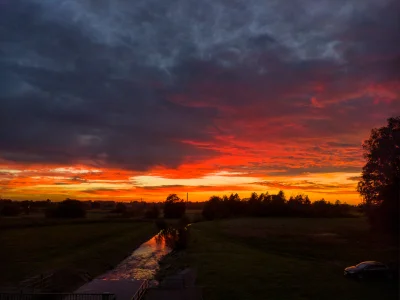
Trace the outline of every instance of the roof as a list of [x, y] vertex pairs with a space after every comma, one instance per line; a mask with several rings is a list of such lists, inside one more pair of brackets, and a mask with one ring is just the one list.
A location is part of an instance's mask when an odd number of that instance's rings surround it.
[[361, 265], [361, 263], [366, 264], [381, 265], [383, 265], [383, 263], [375, 261], [362, 261], [364, 262], [360, 262]]

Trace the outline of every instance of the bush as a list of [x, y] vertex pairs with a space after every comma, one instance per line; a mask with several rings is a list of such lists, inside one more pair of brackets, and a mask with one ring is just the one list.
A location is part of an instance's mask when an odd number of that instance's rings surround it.
[[85, 206], [81, 201], [68, 199], [66, 200], [61, 202], [47, 209], [45, 212], [46, 217], [51, 218], [82, 218], [86, 217], [86, 211]]

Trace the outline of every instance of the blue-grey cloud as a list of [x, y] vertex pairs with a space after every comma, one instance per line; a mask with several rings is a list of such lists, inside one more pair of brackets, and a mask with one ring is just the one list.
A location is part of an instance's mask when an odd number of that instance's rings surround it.
[[[385, 81], [397, 75], [393, 64], [399, 62], [400, 46], [396, 39], [396, 1], [384, 1], [291, 1], [290, 5], [284, 1], [238, 0], [173, 1], [149, 0], [130, 1], [126, 0], [3, 0], [0, 4], [0, 159], [21, 162], [80, 163], [121, 167], [137, 170], [144, 170], [159, 165], [177, 167], [187, 159], [200, 159], [219, 154], [216, 150], [201, 148], [181, 141], [188, 140], [215, 143], [215, 132], [241, 136], [246, 127], [218, 126], [217, 121], [232, 115], [225, 115], [220, 106], [230, 106], [237, 111], [243, 106], [266, 104], [258, 113], [267, 117], [284, 114], [289, 116], [308, 112], [311, 93], [302, 92], [293, 97], [287, 94], [288, 86], [298, 88], [321, 78], [332, 83], [330, 89], [352, 90], [343, 74], [350, 74], [352, 79], [359, 77], [361, 82]], [[339, 107], [331, 113], [337, 124], [317, 119], [309, 120], [306, 125], [311, 128], [309, 135], [330, 131], [334, 134], [346, 130], [346, 123], [337, 123]], [[190, 84], [206, 79], [222, 86], [232, 86], [232, 92], [223, 89], [203, 90], [192, 88]], [[234, 88], [237, 83], [245, 83], [249, 89], [270, 95], [264, 98], [247, 97]], [[182, 94], [188, 96], [184, 102], [172, 101], [173, 96]], [[209, 104], [199, 107], [190, 102], [199, 98]], [[365, 112], [372, 106], [363, 104], [360, 111]], [[394, 101], [386, 109], [398, 108]], [[296, 134], [292, 129], [279, 134]]]

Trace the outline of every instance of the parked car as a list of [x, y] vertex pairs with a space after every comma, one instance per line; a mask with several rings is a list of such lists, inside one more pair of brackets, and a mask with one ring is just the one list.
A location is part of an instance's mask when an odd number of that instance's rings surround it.
[[380, 262], [374, 261], [365, 261], [353, 266], [351, 266], [344, 269], [344, 276], [349, 277], [360, 279], [385, 278], [391, 279], [393, 274], [389, 267], [385, 264]]

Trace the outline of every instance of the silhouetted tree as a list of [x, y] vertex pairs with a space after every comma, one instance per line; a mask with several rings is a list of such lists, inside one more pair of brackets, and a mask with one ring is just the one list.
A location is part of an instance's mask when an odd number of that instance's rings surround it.
[[237, 193], [233, 194], [233, 193], [226, 199], [224, 199], [224, 202], [227, 204], [229, 213], [231, 216], [239, 216], [244, 214], [245, 213], [243, 210], [243, 206], [241, 202], [240, 196]]
[[272, 215], [284, 215], [287, 210], [285, 205], [286, 203], [286, 199], [285, 195], [283, 191], [279, 191], [279, 193], [275, 195], [271, 195], [271, 200], [269, 204], [270, 211]]
[[384, 127], [372, 129], [370, 138], [363, 143], [364, 157], [367, 161], [362, 170], [362, 177], [358, 185], [358, 191], [363, 197], [371, 225], [376, 228], [397, 231], [399, 230], [398, 222], [399, 218], [400, 186], [400, 117], [390, 118], [387, 120], [388, 124]]
[[225, 206], [222, 201], [223, 201], [221, 197], [215, 196], [211, 196], [209, 200], [205, 204], [203, 208], [202, 214], [205, 219], [209, 220], [213, 220], [219, 218], [225, 217], [226, 215], [225, 210]]
[[309, 207], [311, 203], [307, 195], [299, 194], [295, 196], [291, 196], [287, 202], [288, 212], [290, 215], [297, 216], [309, 216]]
[[46, 209], [46, 217], [53, 218], [82, 218], [86, 216], [86, 212], [85, 205], [81, 201], [69, 199], [66, 199], [66, 200], [56, 204]]
[[263, 216], [264, 214], [264, 209], [263, 200], [265, 196], [263, 193], [258, 196], [258, 194], [254, 192], [253, 192], [248, 200], [247, 207], [248, 205], [248, 211], [251, 216]]
[[315, 216], [324, 217], [328, 217], [330, 213], [331, 204], [328, 202], [323, 198], [320, 200], [318, 200], [312, 203], [313, 213]]
[[181, 199], [175, 194], [170, 194], [166, 199], [164, 203], [164, 217], [167, 218], [181, 218], [184, 214], [186, 209], [185, 202]]
[[279, 194], [271, 195], [267, 193], [258, 195], [252, 192], [250, 198], [241, 200], [237, 194], [233, 194], [229, 197], [224, 195], [223, 197], [213, 196], [204, 204], [202, 214], [205, 219], [210, 220], [216, 219], [243, 216], [248, 216], [263, 217], [272, 216], [287, 217], [291, 216], [296, 217], [349, 217], [353, 216], [350, 212], [352, 206], [338, 202], [335, 205], [322, 199], [312, 203], [307, 195], [300, 194], [295, 196], [291, 196], [287, 202], [284, 192], [280, 190]]

